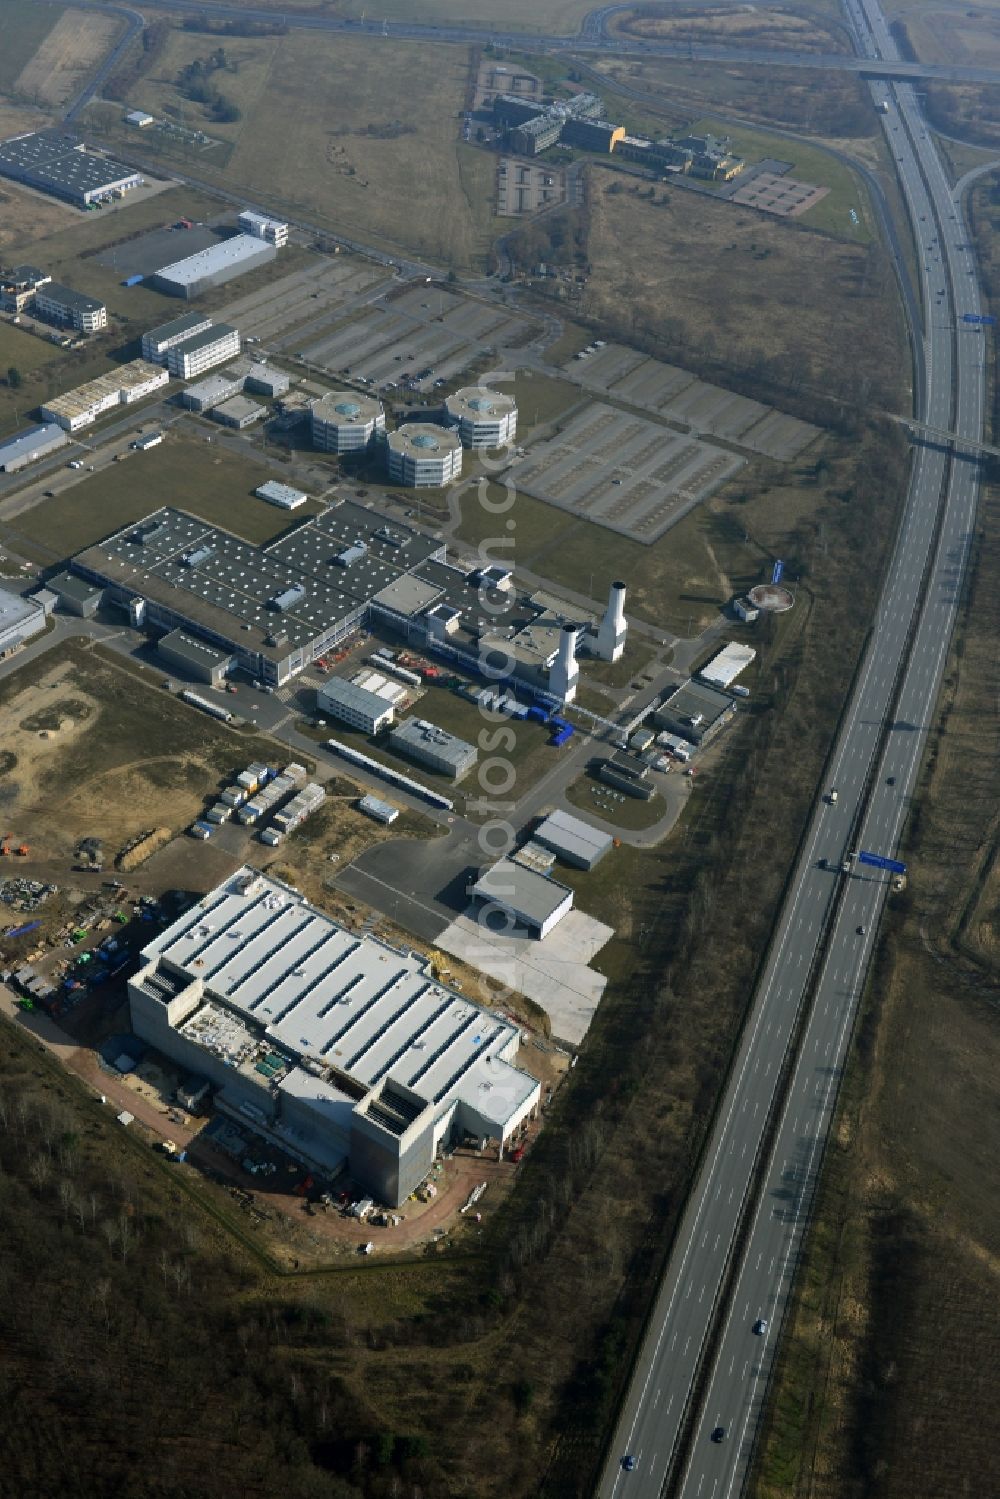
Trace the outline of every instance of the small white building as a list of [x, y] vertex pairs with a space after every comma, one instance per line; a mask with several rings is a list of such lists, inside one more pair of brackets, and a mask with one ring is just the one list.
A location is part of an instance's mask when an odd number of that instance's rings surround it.
[[257, 488], [254, 492], [256, 496], [274, 505], [287, 510], [293, 510], [305, 503], [308, 497], [306, 493], [275, 480], [269, 480]]
[[517, 406], [513, 397], [495, 392], [479, 386], [462, 388], [445, 399], [445, 419], [449, 426], [457, 428], [463, 445], [473, 450], [503, 447], [515, 438], [517, 427]]
[[573, 889], [510, 859], [502, 859], [482, 873], [468, 888], [467, 893], [476, 900], [483, 902], [479, 917], [492, 933], [502, 932], [505, 924], [489, 918], [495, 911], [517, 926], [524, 927], [540, 939], [544, 938], [572, 908], [574, 896]]
[[152, 126], [155, 122], [152, 115], [140, 110], [134, 110], [126, 113], [125, 118], [126, 122], [140, 129]]
[[441, 487], [456, 480], [462, 472], [463, 444], [456, 432], [435, 424], [407, 423], [386, 437], [388, 476], [390, 481], [410, 487]]
[[240, 230], [244, 233], [265, 241], [278, 249], [287, 245], [290, 227], [287, 223], [250, 209], [245, 209], [239, 214], [238, 223]]
[[332, 677], [324, 682], [317, 692], [317, 710], [367, 734], [375, 734], [392, 724], [394, 717], [394, 707], [391, 701], [374, 691], [342, 678]]
[[757, 654], [754, 648], [738, 642], [729, 642], [698, 672], [698, 676], [704, 681], [714, 686], [728, 688], [754, 660]]

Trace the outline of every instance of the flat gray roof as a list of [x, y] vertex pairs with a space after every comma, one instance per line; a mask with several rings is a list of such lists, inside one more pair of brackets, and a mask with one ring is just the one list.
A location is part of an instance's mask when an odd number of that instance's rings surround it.
[[[189, 979], [199, 978], [207, 990], [293, 1055], [335, 1068], [367, 1090], [389, 1076], [441, 1108], [460, 1097], [500, 1123], [539, 1087], [534, 1077], [509, 1064], [519, 1044], [519, 1031], [509, 1021], [484, 1010], [432, 978], [420, 958], [344, 928], [287, 886], [244, 866], [143, 948], [143, 960], [159, 959]], [[332, 1107], [345, 1095], [333, 1079], [321, 1082]], [[293, 1091], [316, 1095], [313, 1085], [298, 1077], [289, 1085]]]
[[34, 453], [42, 454], [62, 445], [68, 440], [66, 432], [54, 422], [33, 426], [0, 442], [0, 467]]
[[666, 712], [676, 717], [694, 717], [701, 713], [703, 724], [711, 724], [728, 712], [733, 710], [733, 698], [721, 689], [695, 679], [689, 679], [664, 695], [657, 711]]
[[212, 408], [212, 415], [215, 419], [222, 413], [238, 421], [251, 417], [258, 419], [266, 414], [266, 408], [254, 402], [240, 394], [236, 394]]
[[85, 602], [101, 591], [101, 586], [68, 571], [63, 571], [47, 580], [47, 587], [55, 592], [66, 595], [80, 602]]
[[403, 721], [392, 730], [390, 738], [393, 745], [407, 747], [419, 752], [432, 750], [435, 756], [460, 769], [468, 763], [470, 755], [475, 760], [477, 753], [475, 746], [427, 720], [412, 716]]
[[178, 284], [188, 285], [222, 270], [241, 263], [274, 258], [274, 248], [259, 238], [244, 234], [240, 234], [220, 242], [183, 259], [160, 268], [155, 274]]
[[171, 320], [148, 331], [145, 337], [155, 343], [161, 343], [167, 340], [176, 338], [189, 331], [193, 332], [202, 328], [212, 321], [204, 313], [194, 312], [189, 312]]
[[160, 649], [167, 648], [175, 655], [186, 659], [198, 668], [222, 666], [232, 659], [231, 654], [208, 643], [195, 638], [179, 629], [175, 629], [163, 637], [157, 644]]
[[0, 632], [5, 632], [36, 616], [43, 605], [36, 599], [27, 599], [0, 586]]
[[41, 295], [45, 298], [58, 302], [65, 306], [81, 311], [98, 311], [105, 305], [100, 301], [77, 291], [62, 284], [50, 281], [41, 288]]
[[523, 914], [540, 924], [556, 912], [573, 893], [571, 888], [531, 869], [507, 859], [502, 859], [481, 873], [473, 888], [474, 895]]
[[331, 702], [373, 717], [377, 719], [394, 708], [392, 702], [372, 691], [344, 678], [330, 677], [320, 686], [317, 703], [321, 706]]
[[557, 853], [565, 853], [571, 857], [594, 862], [605, 854], [613, 845], [613, 836], [558, 808], [547, 816], [533, 835], [536, 840]]
[[238, 334], [238, 330], [227, 324], [213, 324], [196, 332], [192, 336], [173, 346], [170, 352], [175, 355], [180, 355], [196, 352], [201, 349], [212, 346], [235, 333]]

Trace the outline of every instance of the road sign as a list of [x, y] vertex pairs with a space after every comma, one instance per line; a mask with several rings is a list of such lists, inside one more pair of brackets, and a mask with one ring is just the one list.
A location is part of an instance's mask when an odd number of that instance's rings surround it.
[[991, 315], [984, 315], [978, 314], [966, 313], [962, 315], [964, 322], [971, 324], [982, 326], [994, 326], [996, 323], [996, 317]]
[[784, 563], [780, 559], [775, 561], [773, 568], [771, 583], [775, 584], [779, 583], [783, 574]]
[[906, 874], [907, 867], [905, 863], [869, 852], [861, 851], [858, 855], [858, 862], [864, 864], [889, 871], [898, 874]]

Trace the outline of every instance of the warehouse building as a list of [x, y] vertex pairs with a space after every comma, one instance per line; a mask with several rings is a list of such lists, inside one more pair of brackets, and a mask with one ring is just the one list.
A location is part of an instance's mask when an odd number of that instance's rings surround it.
[[73, 433], [90, 424], [105, 412], [119, 405], [130, 404], [143, 399], [169, 382], [169, 376], [166, 370], [140, 359], [132, 361], [40, 406], [42, 417]]
[[227, 324], [216, 324], [203, 329], [169, 346], [166, 352], [167, 367], [173, 377], [191, 380], [210, 369], [240, 354], [240, 335], [237, 329]]
[[273, 260], [276, 254], [275, 247], [254, 236], [239, 234], [158, 270], [151, 279], [153, 286], [168, 295], [192, 299], [204, 293]]
[[737, 642], [728, 642], [697, 674], [704, 682], [724, 688], [728, 688], [754, 660], [757, 653], [753, 647]]
[[667, 691], [649, 720], [658, 728], [671, 735], [677, 735], [691, 744], [699, 746], [708, 742], [731, 720], [736, 710], [733, 698], [727, 693], [705, 682], [690, 679]]
[[211, 411], [211, 419], [236, 430], [242, 430], [266, 416], [266, 408], [253, 402], [241, 395], [237, 394], [214, 406]]
[[104, 591], [102, 587], [74, 573], [63, 571], [47, 580], [46, 588], [56, 595], [60, 607], [68, 613], [84, 618], [89, 618], [96, 614], [104, 599]]
[[463, 446], [475, 450], [501, 447], [514, 440], [517, 428], [517, 405], [512, 396], [491, 391], [481, 387], [465, 387], [446, 398], [444, 408], [447, 425], [457, 428]]
[[240, 393], [243, 383], [242, 377], [223, 372], [210, 375], [200, 381], [185, 388], [181, 393], [181, 401], [188, 409], [198, 412], [207, 412], [222, 402]]
[[283, 371], [271, 367], [263, 363], [255, 362], [250, 367], [245, 378], [244, 387], [247, 391], [274, 399], [287, 393], [291, 383], [289, 375]]
[[288, 510], [296, 509], [306, 502], [308, 497], [305, 492], [275, 480], [270, 480], [259, 486], [254, 492], [256, 496], [280, 508]]
[[385, 431], [385, 416], [381, 402], [372, 397], [347, 391], [330, 391], [311, 406], [311, 433], [313, 446], [322, 451], [337, 453], [357, 452], [368, 448], [376, 436]]
[[142, 357], [153, 363], [166, 364], [169, 350], [212, 327], [212, 319], [195, 311], [182, 315], [144, 334], [141, 345]]
[[35, 290], [34, 305], [36, 313], [47, 320], [87, 333], [94, 333], [107, 326], [108, 319], [106, 306], [97, 300], [50, 280]]
[[[544, 938], [572, 908], [574, 896], [572, 889], [533, 869], [509, 859], [501, 859], [480, 874], [466, 891], [472, 898], [483, 903], [478, 917], [491, 932], [508, 931], [510, 922], [527, 929], [539, 939]], [[508, 919], [503, 924], [490, 919], [494, 911]]]
[[10, 271], [0, 272], [0, 310], [17, 314], [25, 310], [33, 301], [38, 288], [51, 282], [51, 276], [37, 267], [25, 264], [13, 267]]
[[0, 657], [5, 657], [17, 650], [27, 641], [44, 630], [46, 623], [46, 612], [43, 604], [33, 599], [27, 599], [0, 586]]
[[66, 434], [61, 427], [53, 422], [42, 425], [34, 425], [0, 443], [0, 472], [13, 473], [55, 451], [67, 442]]
[[239, 214], [238, 221], [239, 228], [243, 233], [263, 240], [277, 248], [283, 247], [288, 244], [289, 228], [288, 223], [246, 208]]
[[613, 839], [611, 835], [562, 810], [556, 810], [545, 818], [533, 835], [533, 840], [551, 851], [559, 858], [572, 866], [586, 870], [594, 868], [613, 846]]
[[165, 506], [78, 554], [72, 561], [75, 572], [106, 589], [111, 600], [126, 607], [138, 598], [146, 602], [149, 627], [165, 632], [178, 627], [233, 653], [240, 667], [269, 685], [279, 686], [369, 623], [405, 630], [411, 609], [424, 609], [443, 595], [452, 578], [464, 585], [462, 575], [441, 565], [446, 551], [444, 543], [411, 530], [360, 505], [345, 501], [301, 522], [264, 547], [258, 547], [180, 510]]
[[233, 663], [232, 655], [181, 630], [177, 629], [168, 633], [157, 644], [157, 652], [172, 668], [192, 679], [216, 687], [222, 684]]
[[393, 703], [385, 697], [367, 688], [341, 678], [332, 677], [322, 684], [317, 693], [317, 711], [372, 736], [392, 724], [394, 716]]
[[79, 138], [55, 128], [12, 137], [0, 144], [0, 174], [81, 207], [121, 197], [144, 182], [141, 174], [115, 160], [88, 152]]
[[218, 1090], [214, 1105], [329, 1179], [344, 1170], [380, 1203], [397, 1208], [427, 1176], [439, 1151], [468, 1139], [499, 1141], [501, 1151], [516, 1141], [540, 1108], [539, 1082], [515, 1065], [521, 1034], [510, 1022], [482, 1009], [434, 979], [421, 958], [342, 927], [288, 886], [244, 866], [144, 947], [140, 967], [128, 986], [134, 1033], [183, 1068], [208, 1078]]
[[388, 475], [390, 481], [410, 487], [442, 487], [460, 476], [462, 469], [462, 442], [456, 433], [436, 424], [406, 423], [386, 437]]
[[455, 782], [460, 781], [476, 765], [478, 754], [475, 746], [461, 739], [427, 720], [412, 717], [404, 720], [391, 731], [389, 738], [390, 747], [407, 758]]

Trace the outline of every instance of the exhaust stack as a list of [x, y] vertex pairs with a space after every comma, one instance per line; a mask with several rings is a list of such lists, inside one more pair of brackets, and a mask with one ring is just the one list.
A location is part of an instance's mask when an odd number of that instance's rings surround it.
[[548, 690], [563, 703], [573, 702], [576, 694], [579, 675], [579, 667], [575, 655], [578, 632], [578, 626], [571, 624], [564, 624], [559, 639], [558, 654], [549, 672]]
[[626, 587], [624, 581], [616, 580], [611, 584], [607, 608], [597, 634], [596, 653], [601, 659], [611, 662], [617, 661], [623, 653], [627, 634], [627, 625], [624, 613], [624, 606]]

